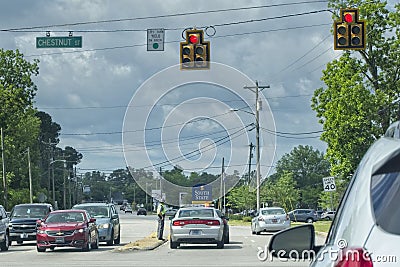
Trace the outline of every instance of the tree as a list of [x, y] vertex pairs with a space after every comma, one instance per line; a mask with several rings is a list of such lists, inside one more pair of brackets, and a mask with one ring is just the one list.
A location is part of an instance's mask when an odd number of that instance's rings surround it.
[[[38, 157], [37, 146], [34, 145], [38, 137], [39, 121], [34, 117], [33, 101], [37, 88], [30, 76], [39, 74], [38, 60], [33, 60], [32, 63], [25, 60], [23, 56], [18, 50], [14, 51], [0, 49], [0, 127], [4, 130], [5, 136], [6, 181], [9, 194], [6, 199], [10, 197], [9, 201], [11, 205], [15, 204], [21, 200], [20, 196], [25, 195], [28, 181], [27, 176], [27, 161], [21, 159], [29, 146], [30, 150], [32, 163], [37, 162]], [[35, 192], [38, 192], [38, 174], [36, 166], [32, 164]]]
[[319, 121], [323, 126], [324, 132], [320, 138], [328, 144], [327, 156], [332, 166], [331, 174], [346, 179], [354, 172], [360, 160], [373, 141], [384, 133], [392, 120], [400, 119], [399, 99], [400, 95], [400, 43], [399, 39], [400, 33], [400, 4], [396, 4], [394, 11], [386, 8], [387, 3], [376, 0], [368, 1], [357, 0], [343, 1], [335, 1], [331, 0], [328, 5], [336, 10], [344, 6], [358, 6], [361, 18], [367, 20], [367, 47], [365, 51], [346, 51], [340, 58], [329, 63], [321, 78], [327, 87], [317, 89], [312, 99], [312, 109], [316, 111]]
[[300, 145], [294, 148], [291, 152], [282, 156], [283, 157], [276, 162], [276, 172], [270, 180], [274, 181], [286, 175], [286, 173], [291, 173], [292, 176], [300, 195], [299, 202], [295, 205], [302, 207], [313, 208], [317, 208], [319, 196], [322, 190], [322, 178], [328, 176], [330, 171], [330, 163], [324, 158], [324, 154], [318, 150], [314, 150], [311, 146], [304, 146]]
[[299, 191], [296, 187], [296, 182], [295, 182], [293, 174], [289, 172], [285, 172], [275, 181], [268, 181], [262, 188], [262, 197], [266, 199], [270, 203], [274, 206], [280, 206], [286, 210], [287, 212], [294, 209], [294, 205], [295, 205], [299, 197]]

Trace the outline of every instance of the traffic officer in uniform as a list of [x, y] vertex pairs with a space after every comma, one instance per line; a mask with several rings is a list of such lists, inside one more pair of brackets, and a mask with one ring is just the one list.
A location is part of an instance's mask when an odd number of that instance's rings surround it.
[[164, 204], [164, 200], [161, 200], [157, 208], [158, 221], [157, 238], [160, 240], [164, 240], [163, 237], [164, 225], [166, 209]]

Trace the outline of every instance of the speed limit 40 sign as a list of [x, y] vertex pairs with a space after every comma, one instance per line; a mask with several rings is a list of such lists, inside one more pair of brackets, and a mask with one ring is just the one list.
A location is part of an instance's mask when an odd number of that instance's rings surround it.
[[324, 177], [323, 179], [323, 183], [324, 191], [336, 191], [336, 187], [334, 177]]

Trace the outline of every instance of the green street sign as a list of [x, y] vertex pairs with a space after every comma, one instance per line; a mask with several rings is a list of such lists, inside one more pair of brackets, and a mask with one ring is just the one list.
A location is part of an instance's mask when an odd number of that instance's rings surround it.
[[82, 48], [82, 36], [72, 36], [70, 37], [36, 37], [36, 48]]

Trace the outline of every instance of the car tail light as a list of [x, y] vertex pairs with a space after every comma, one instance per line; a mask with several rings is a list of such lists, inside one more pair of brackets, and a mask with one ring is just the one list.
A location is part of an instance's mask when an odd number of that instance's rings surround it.
[[290, 219], [289, 215], [286, 215], [286, 220], [290, 220]]
[[258, 219], [258, 221], [264, 221], [264, 219], [261, 215]]
[[339, 254], [338, 259], [335, 264], [334, 267], [373, 267], [373, 263], [369, 253], [365, 250], [362, 248], [347, 248], [342, 250]]
[[196, 219], [189, 219], [187, 220], [177, 220], [173, 222], [173, 226], [182, 226], [190, 224], [197, 224], [214, 225], [220, 225], [220, 221], [216, 220], [212, 220]]

